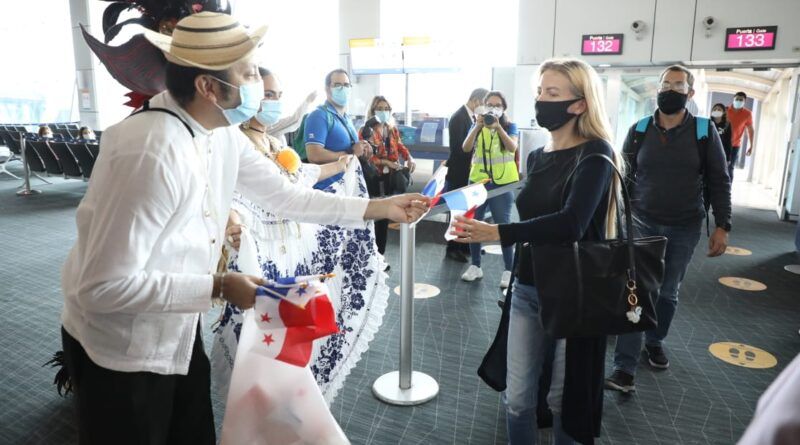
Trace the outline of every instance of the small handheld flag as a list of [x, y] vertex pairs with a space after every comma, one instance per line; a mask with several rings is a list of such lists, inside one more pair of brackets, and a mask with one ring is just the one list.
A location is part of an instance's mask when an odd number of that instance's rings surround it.
[[451, 217], [450, 224], [445, 234], [445, 239], [449, 241], [457, 238], [449, 233], [453, 230], [459, 231], [454, 226], [455, 216], [464, 216], [470, 218], [474, 218], [476, 209], [480, 206], [485, 203], [488, 194], [483, 181], [443, 194], [442, 196], [451, 212]]
[[425, 218], [430, 211], [430, 209], [438, 203], [445, 186], [446, 177], [448, 170], [447, 165], [441, 165], [434, 173], [432, 177], [425, 186], [421, 192], [422, 195], [431, 198], [431, 201], [427, 211], [416, 221], [412, 222], [409, 226], [413, 228], [419, 221]]
[[[335, 321], [335, 313], [325, 284], [317, 280], [294, 285], [278, 287], [268, 285], [257, 288], [254, 313], [261, 340], [253, 346], [253, 350], [260, 354], [298, 366], [306, 366], [310, 360], [313, 340], [338, 332], [338, 327]], [[302, 306], [294, 303], [299, 300], [306, 301]], [[291, 277], [296, 280], [300, 277]]]

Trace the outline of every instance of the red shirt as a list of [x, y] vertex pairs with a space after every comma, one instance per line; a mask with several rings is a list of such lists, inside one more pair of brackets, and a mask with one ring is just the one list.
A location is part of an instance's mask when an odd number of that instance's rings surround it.
[[[727, 118], [731, 125], [731, 143], [733, 147], [740, 147], [742, 143], [742, 139], [747, 125], [752, 126], [753, 124], [752, 112], [746, 108], [742, 108], [738, 110], [734, 109], [731, 105], [727, 109]], [[750, 141], [751, 146], [754, 141]]]
[[[381, 160], [386, 159], [397, 163], [400, 157], [407, 161], [411, 158], [408, 149], [403, 145], [399, 131], [397, 127], [389, 127], [388, 148], [386, 145], [386, 140], [382, 134], [383, 129], [383, 125], [377, 125], [373, 127], [373, 134], [369, 141], [375, 148], [375, 153], [370, 160], [377, 168], [379, 174], [383, 173], [381, 165]], [[359, 138], [363, 139], [361, 132], [359, 132]]]

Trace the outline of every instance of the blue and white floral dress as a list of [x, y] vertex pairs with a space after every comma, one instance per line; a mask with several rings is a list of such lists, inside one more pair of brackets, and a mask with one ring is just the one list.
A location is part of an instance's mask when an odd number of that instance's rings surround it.
[[[351, 370], [357, 363], [380, 327], [388, 301], [389, 290], [383, 270], [383, 258], [377, 251], [374, 233], [374, 225], [371, 221], [362, 229], [348, 229], [336, 226], [325, 226], [289, 221], [269, 212], [236, 193], [232, 205], [253, 237], [258, 253], [258, 260], [265, 277], [269, 279], [282, 276], [334, 273], [335, 277], [327, 280], [329, 295], [336, 311], [340, 333], [315, 341], [310, 367], [327, 403], [331, 404]], [[212, 370], [218, 393], [225, 400], [227, 393], [242, 324], [242, 311], [227, 302], [215, 332], [211, 356]], [[324, 190], [327, 192], [350, 196], [368, 197], [366, 185], [359, 163], [353, 160], [344, 176]], [[301, 186], [312, 187], [319, 177], [319, 165], [303, 164], [298, 174], [287, 176]], [[231, 251], [228, 262], [228, 270], [238, 271], [237, 252]]]

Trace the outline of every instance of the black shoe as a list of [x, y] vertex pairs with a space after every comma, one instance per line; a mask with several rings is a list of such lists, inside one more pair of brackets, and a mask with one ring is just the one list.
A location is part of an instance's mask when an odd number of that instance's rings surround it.
[[467, 263], [468, 259], [466, 255], [462, 252], [455, 250], [447, 250], [446, 254], [446, 258], [462, 263]]
[[626, 394], [631, 392], [635, 392], [634, 377], [626, 372], [619, 370], [615, 370], [611, 376], [605, 379], [604, 387], [607, 389], [620, 391]]
[[645, 346], [646, 353], [648, 357], [648, 361], [651, 366], [658, 369], [667, 369], [669, 366], [669, 361], [664, 352], [663, 347], [659, 346], [649, 346]]
[[497, 304], [501, 310], [504, 308], [505, 303], [505, 299], [498, 299], [497, 302]]

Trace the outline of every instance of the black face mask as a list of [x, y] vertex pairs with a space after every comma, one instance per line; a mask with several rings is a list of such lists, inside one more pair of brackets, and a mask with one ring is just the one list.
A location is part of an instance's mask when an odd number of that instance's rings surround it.
[[577, 115], [568, 112], [567, 108], [583, 98], [578, 98], [570, 100], [552, 102], [540, 101], [536, 101], [535, 105], [536, 115], [536, 120], [540, 126], [550, 131], [554, 131], [560, 128]]
[[684, 109], [688, 100], [688, 94], [684, 94], [671, 90], [659, 92], [657, 98], [657, 103], [659, 110], [665, 114], [670, 115], [674, 114]]

